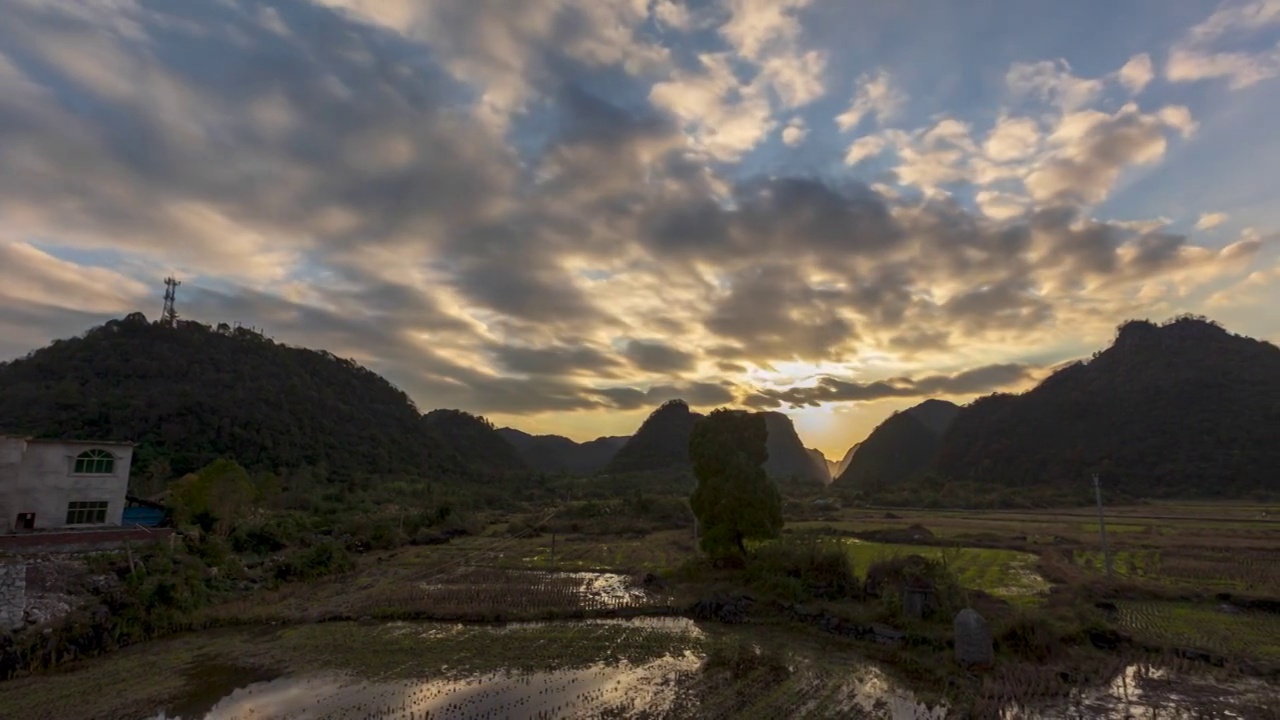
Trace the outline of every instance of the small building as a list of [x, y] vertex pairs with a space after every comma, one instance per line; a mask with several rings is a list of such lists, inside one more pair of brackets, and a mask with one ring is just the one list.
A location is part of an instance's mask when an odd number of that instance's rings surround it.
[[131, 443], [65, 440], [47, 440], [0, 435], [0, 532], [121, 526], [125, 505], [133, 447]]

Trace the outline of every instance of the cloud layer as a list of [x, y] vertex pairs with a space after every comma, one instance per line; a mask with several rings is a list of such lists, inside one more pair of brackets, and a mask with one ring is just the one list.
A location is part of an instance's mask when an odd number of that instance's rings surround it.
[[917, 69], [842, 57], [838, 47], [815, 45], [817, 19], [834, 11], [814, 0], [708, 2], [557, 0], [230, 1], [218, 4], [9, 0], [0, 34], [0, 356], [9, 357], [113, 315], [156, 308], [158, 279], [178, 273], [183, 315], [208, 322], [243, 321], [287, 342], [322, 347], [384, 371], [425, 407], [458, 407], [503, 417], [638, 411], [677, 396], [701, 406], [804, 407], [936, 396], [960, 398], [1027, 384], [1042, 367], [1083, 351], [1124, 317], [1197, 309], [1226, 283], [1249, 283], [1274, 262], [1266, 231], [1233, 229], [1224, 208], [1186, 208], [1180, 225], [1099, 213], [1138, 178], [1196, 140], [1200, 122], [1193, 106], [1152, 88], [1197, 80], [1240, 90], [1268, 81], [1280, 68], [1269, 50], [1231, 50], [1243, 35], [1266, 33], [1280, 24], [1274, 1], [1225, 6], [1161, 48], [1119, 54], [1109, 72], [1088, 77], [1061, 58], [1028, 58], [999, 68], [982, 112], [930, 106]]

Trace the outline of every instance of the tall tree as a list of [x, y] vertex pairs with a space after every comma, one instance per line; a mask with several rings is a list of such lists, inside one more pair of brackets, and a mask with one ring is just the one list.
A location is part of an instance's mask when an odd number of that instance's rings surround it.
[[745, 540], [777, 538], [783, 524], [780, 496], [776, 486], [768, 477], [763, 467], [767, 459], [767, 428], [764, 416], [720, 408], [696, 422], [690, 437], [689, 452], [698, 485], [690, 501], [700, 527], [700, 543], [704, 551], [714, 556], [746, 553]]

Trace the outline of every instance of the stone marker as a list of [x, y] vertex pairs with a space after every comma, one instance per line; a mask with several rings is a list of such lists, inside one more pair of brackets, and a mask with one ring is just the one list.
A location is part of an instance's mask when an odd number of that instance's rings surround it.
[[921, 619], [933, 613], [933, 591], [929, 588], [908, 586], [902, 590], [902, 603], [904, 615], [910, 618]]
[[976, 665], [991, 665], [994, 661], [994, 654], [992, 636], [988, 623], [979, 613], [969, 607], [960, 611], [954, 619], [954, 633], [955, 655], [958, 663], [965, 666]]

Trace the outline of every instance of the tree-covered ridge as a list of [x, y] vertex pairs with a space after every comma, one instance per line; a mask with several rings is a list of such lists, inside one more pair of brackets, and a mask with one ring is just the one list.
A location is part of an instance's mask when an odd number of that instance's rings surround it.
[[852, 448], [846, 467], [834, 481], [837, 486], [857, 490], [866, 490], [915, 476], [929, 468], [941, 444], [943, 435], [959, 411], [959, 407], [946, 401], [928, 400], [923, 403], [892, 415], [878, 426], [864, 441]]
[[446, 448], [459, 454], [459, 461], [486, 473], [517, 474], [530, 469], [516, 450], [487, 419], [456, 409], [436, 409], [423, 416], [422, 421], [431, 433], [444, 441]]
[[603, 471], [624, 444], [629, 440], [629, 436], [604, 436], [581, 444], [560, 435], [532, 435], [514, 428], [507, 427], [496, 430], [513, 447], [528, 466], [542, 473], [582, 476], [591, 476]]
[[135, 474], [162, 460], [171, 477], [194, 471], [225, 455], [250, 469], [313, 468], [336, 480], [384, 474], [424, 478], [465, 474], [472, 448], [445, 444], [424, 421], [410, 398], [376, 373], [330, 353], [281, 345], [248, 330], [213, 329], [190, 321], [171, 327], [150, 323], [139, 313], [93, 328], [80, 337], [57, 341], [20, 359], [0, 364], [0, 432], [48, 437], [131, 441], [137, 443]]
[[648, 416], [637, 431], [618, 451], [606, 467], [606, 472], [611, 474], [665, 470], [673, 468], [690, 468], [689, 439], [695, 423], [704, 416], [692, 411], [684, 400], [672, 400], [665, 403]]
[[795, 481], [813, 484], [825, 484], [831, 480], [826, 468], [825, 458], [819, 461], [804, 446], [789, 416], [779, 412], [763, 412], [767, 431], [767, 443], [768, 459], [763, 467], [769, 477], [782, 481]]
[[1280, 467], [1280, 347], [1234, 334], [1203, 318], [1184, 316], [1160, 325], [1134, 320], [1121, 326], [1113, 345], [1088, 361], [1069, 365], [1023, 395], [995, 395], [980, 399], [962, 411], [948, 430], [938, 453], [935, 472], [942, 477], [1004, 487], [1082, 485], [1093, 472], [1101, 473], [1111, 491], [1134, 496], [1205, 496], [1276, 492], [1280, 484], [1275, 468]]

